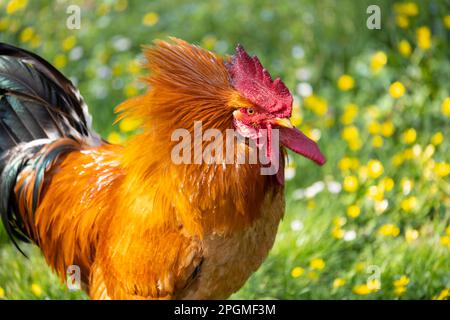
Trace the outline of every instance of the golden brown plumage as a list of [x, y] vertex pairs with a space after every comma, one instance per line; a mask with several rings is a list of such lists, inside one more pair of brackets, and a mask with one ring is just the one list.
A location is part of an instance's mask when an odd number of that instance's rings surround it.
[[[254, 105], [234, 88], [224, 60], [210, 52], [176, 39], [168, 42], [157, 41], [154, 46], [145, 48], [150, 76], [145, 79], [150, 89], [146, 94], [126, 101], [118, 107], [119, 120], [125, 117], [140, 118], [143, 124], [143, 132], [133, 137], [123, 146], [112, 145], [104, 142], [94, 145], [67, 138], [51, 141], [38, 152], [47, 155], [62, 145], [69, 145], [71, 151], [60, 156], [46, 169], [44, 182], [39, 188], [39, 205], [33, 210], [34, 181], [39, 180], [38, 171], [32, 168], [23, 169], [17, 179], [15, 194], [20, 216], [27, 234], [41, 249], [49, 265], [65, 280], [68, 265], [80, 265], [83, 283], [92, 299], [217, 299], [226, 298], [241, 287], [264, 260], [273, 244], [279, 222], [284, 212], [283, 187], [274, 175], [260, 175], [261, 164], [174, 164], [171, 160], [171, 150], [178, 141], [171, 141], [171, 134], [175, 129], [184, 128], [192, 132], [194, 121], [202, 121], [203, 129], [215, 128], [222, 132], [233, 127], [233, 110]], [[248, 154], [252, 146], [245, 142], [235, 146], [234, 157], [241, 153]]]

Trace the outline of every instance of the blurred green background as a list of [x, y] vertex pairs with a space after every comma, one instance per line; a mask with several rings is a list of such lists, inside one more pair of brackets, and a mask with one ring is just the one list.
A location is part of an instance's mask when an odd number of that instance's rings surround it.
[[[292, 121], [312, 138], [318, 141], [329, 161], [322, 169], [300, 157], [293, 156], [287, 169], [287, 213], [270, 256], [262, 267], [233, 298], [320, 299], [445, 299], [450, 296], [450, 187], [449, 183], [450, 51], [450, 1], [313, 1], [223, 0], [195, 2], [183, 1], [134, 1], [120, 0], [98, 1], [50, 1], [0, 0], [0, 40], [32, 50], [50, 61], [78, 86], [90, 107], [96, 130], [113, 142], [121, 142], [133, 133], [134, 124], [125, 122], [113, 126], [115, 106], [127, 98], [137, 95], [145, 89], [140, 82], [141, 45], [151, 43], [153, 39], [175, 36], [222, 54], [232, 54], [236, 43], [242, 43], [250, 53], [257, 55], [274, 76], [281, 75], [295, 97]], [[23, 245], [31, 259], [25, 259], [13, 248], [4, 231], [0, 229], [0, 299], [60, 299], [87, 298], [82, 292], [69, 292], [46, 266], [37, 248]], [[67, 7], [76, 3], [81, 9], [81, 29], [72, 31], [66, 27]], [[366, 26], [367, 6], [377, 4], [381, 10], [381, 30], [369, 30]]]

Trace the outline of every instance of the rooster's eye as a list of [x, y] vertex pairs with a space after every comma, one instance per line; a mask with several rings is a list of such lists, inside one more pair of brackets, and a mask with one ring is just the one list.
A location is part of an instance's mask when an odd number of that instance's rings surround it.
[[250, 108], [249, 109], [248, 107], [247, 112], [249, 115], [253, 115], [255, 113], [254, 109]]

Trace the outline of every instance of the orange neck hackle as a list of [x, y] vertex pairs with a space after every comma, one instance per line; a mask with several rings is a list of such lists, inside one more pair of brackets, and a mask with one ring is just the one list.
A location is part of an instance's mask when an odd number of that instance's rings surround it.
[[[254, 220], [258, 216], [259, 206], [272, 182], [272, 177], [261, 176], [259, 164], [230, 165], [192, 164], [174, 165], [171, 160], [171, 150], [178, 141], [171, 141], [171, 135], [174, 130], [184, 128], [192, 133], [195, 121], [201, 121], [203, 130], [214, 128], [224, 133], [226, 129], [233, 129], [232, 113], [235, 108], [249, 106], [249, 102], [233, 89], [223, 59], [210, 52], [177, 39], [172, 38], [170, 42], [158, 41], [151, 47], [145, 47], [144, 51], [148, 61], [146, 65], [151, 75], [143, 79], [150, 87], [146, 94], [126, 101], [116, 109], [120, 112], [119, 120], [125, 117], [139, 118], [143, 120], [143, 132], [130, 139], [124, 150], [123, 161], [126, 168], [129, 183], [125, 188], [141, 195], [156, 194], [174, 199], [173, 204], [185, 227], [198, 234], [202, 234], [207, 229], [213, 228], [225, 232], [235, 228], [240, 228]], [[162, 189], [154, 190], [154, 179], [163, 178], [170, 180]], [[172, 219], [171, 214], [167, 214], [163, 219]]]

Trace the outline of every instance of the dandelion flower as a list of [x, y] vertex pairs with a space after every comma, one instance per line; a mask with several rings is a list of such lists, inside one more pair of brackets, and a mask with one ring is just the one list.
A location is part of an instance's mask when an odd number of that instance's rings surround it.
[[348, 192], [355, 192], [358, 188], [359, 185], [358, 180], [355, 176], [347, 176], [344, 178], [343, 185], [343, 189]]
[[403, 142], [406, 144], [411, 144], [416, 141], [417, 133], [415, 129], [413, 128], [409, 128], [403, 133], [402, 138]]
[[368, 171], [369, 176], [374, 179], [377, 178], [383, 173], [384, 169], [382, 163], [378, 160], [370, 160], [367, 165]]
[[371, 58], [371, 69], [373, 73], [377, 73], [386, 65], [387, 61], [387, 55], [382, 51], [377, 51]]
[[407, 229], [405, 233], [405, 238], [408, 243], [410, 243], [414, 241], [419, 238], [419, 234], [418, 230], [412, 229]]
[[7, 5], [6, 9], [6, 13], [9, 14], [13, 14], [13, 13], [24, 9], [27, 5], [28, 4], [28, 0], [10, 0]]
[[389, 88], [389, 93], [393, 98], [398, 99], [402, 97], [405, 93], [406, 90], [404, 86], [401, 82], [397, 81], [393, 83], [392, 83]]
[[294, 278], [298, 278], [299, 277], [304, 273], [304, 269], [300, 267], [297, 267], [293, 268], [291, 272], [291, 276]]
[[65, 67], [67, 63], [67, 59], [65, 55], [61, 54], [57, 54], [59, 55], [56, 55], [53, 61], [54, 66], [58, 69], [63, 68]]
[[434, 167], [434, 171], [438, 177], [445, 177], [450, 174], [450, 164], [449, 164], [445, 162], [439, 162], [441, 163], [436, 163]]
[[315, 258], [310, 261], [310, 268], [314, 270], [320, 270], [324, 269], [325, 265], [325, 261], [323, 259], [319, 258]]
[[406, 212], [410, 212], [414, 210], [417, 206], [417, 199], [415, 196], [411, 196], [402, 200], [400, 204], [401, 208]]
[[368, 284], [362, 284], [354, 286], [352, 290], [353, 292], [354, 293], [358, 295], [367, 295], [371, 293], [372, 292], [370, 288], [366, 285]]
[[5, 296], [5, 291], [1, 286], [0, 288], [0, 299], [3, 299]]
[[444, 16], [443, 20], [444, 26], [448, 29], [450, 29], [450, 15], [445, 15], [447, 16]]
[[396, 287], [403, 287], [408, 285], [410, 280], [409, 279], [407, 276], [403, 275], [402, 276], [394, 281], [393, 284]]
[[394, 293], [396, 296], [400, 296], [404, 294], [406, 291], [406, 287], [404, 286], [399, 286], [394, 288]]
[[337, 85], [340, 90], [345, 91], [351, 90], [354, 86], [355, 81], [354, 80], [350, 75], [346, 74], [344, 74], [339, 77], [337, 81]]
[[442, 132], [438, 132], [434, 134], [431, 139], [431, 143], [435, 146], [439, 145], [443, 142], [444, 138], [444, 136]]
[[395, 130], [395, 129], [394, 125], [392, 121], [385, 121], [381, 126], [381, 133], [384, 137], [388, 137], [392, 136]]
[[378, 234], [387, 237], [396, 237], [400, 233], [400, 229], [394, 224], [383, 224], [378, 230]]
[[76, 37], [72, 35], [64, 39], [62, 43], [62, 48], [64, 51], [68, 51], [72, 49], [76, 44]]
[[345, 285], [346, 281], [345, 279], [341, 278], [337, 278], [335, 279], [334, 280], [332, 286], [335, 289], [339, 288]]
[[416, 31], [417, 44], [419, 48], [426, 50], [430, 48], [431, 46], [431, 33], [430, 29], [426, 26], [419, 27]]
[[449, 117], [450, 117], [450, 97], [446, 97], [448, 98], [445, 98], [441, 106], [441, 110], [444, 116]]
[[127, 117], [122, 120], [121, 121], [119, 125], [120, 130], [123, 132], [130, 132], [135, 130], [139, 127], [141, 123], [140, 119]]
[[450, 289], [446, 288], [445, 288], [435, 297], [432, 298], [435, 300], [443, 300], [447, 298], [448, 297], [450, 297]]
[[159, 20], [159, 16], [157, 13], [153, 12], [149, 12], [145, 14], [142, 20], [142, 23], [146, 26], [154, 26]]
[[108, 135], [107, 140], [108, 141], [113, 144], [120, 144], [122, 141], [123, 140], [121, 136], [118, 132], [113, 131]]
[[409, 21], [408, 17], [402, 14], [400, 14], [396, 16], [396, 23], [400, 28], [405, 29], [409, 26]]
[[374, 148], [380, 148], [382, 147], [384, 142], [382, 137], [379, 135], [375, 135], [377, 136], [374, 136], [372, 140], [372, 144]]
[[407, 40], [401, 40], [398, 45], [398, 49], [401, 55], [405, 57], [409, 57], [412, 51], [412, 50], [411, 46]]
[[356, 218], [360, 215], [361, 211], [360, 207], [356, 205], [352, 205], [347, 208], [347, 215], [351, 218]]
[[31, 286], [31, 290], [32, 292], [36, 297], [40, 297], [42, 294], [42, 287], [41, 289], [40, 285], [36, 284], [32, 284]]
[[336, 228], [333, 228], [331, 233], [333, 237], [333, 238], [338, 239], [338, 240], [343, 238], [345, 234], [345, 231], [339, 227], [334, 227]]

